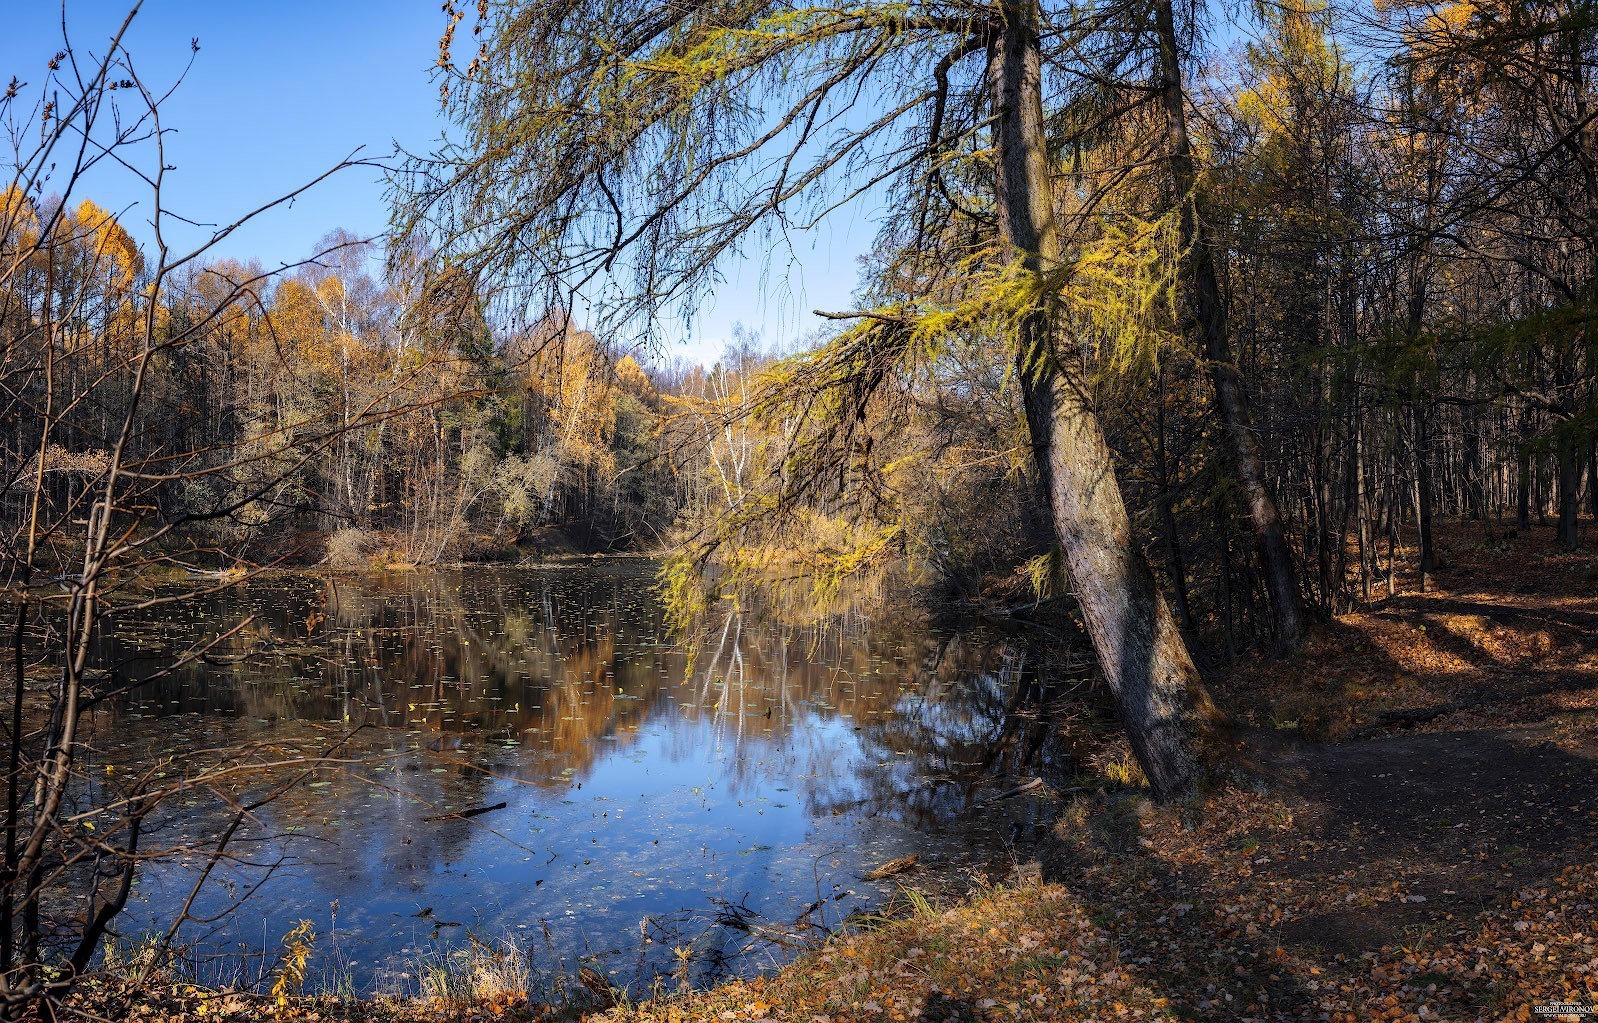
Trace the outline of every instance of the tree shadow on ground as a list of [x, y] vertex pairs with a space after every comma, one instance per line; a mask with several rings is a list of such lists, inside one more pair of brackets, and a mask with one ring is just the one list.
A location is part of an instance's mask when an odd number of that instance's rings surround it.
[[[1524, 889], [1552, 886], [1565, 868], [1598, 860], [1598, 742], [1536, 725], [1391, 735], [1327, 746], [1282, 742], [1255, 759], [1273, 797], [1293, 815], [1290, 827], [1237, 832], [1207, 857], [1164, 857], [1157, 840], [1172, 811], [1154, 809], [1135, 796], [1112, 801], [1046, 862], [1046, 877], [1066, 887], [1115, 937], [1121, 957], [1184, 1018], [1279, 1020], [1321, 1017], [1351, 987], [1372, 986], [1370, 963], [1395, 961], [1410, 950], [1472, 940], [1489, 912], [1507, 909]], [[1249, 901], [1282, 907], [1280, 920], [1232, 914]], [[1374, 999], [1398, 991], [1402, 977], [1375, 981]], [[1460, 1009], [1490, 1010], [1476, 991], [1460, 995]]]
[[1306, 808], [1299, 846], [1280, 867], [1288, 877], [1307, 883], [1330, 883], [1338, 877], [1376, 873], [1399, 876], [1412, 901], [1393, 907], [1355, 908], [1312, 915], [1283, 928], [1283, 938], [1353, 953], [1375, 941], [1392, 943], [1418, 927], [1456, 928], [1483, 910], [1501, 904], [1520, 887], [1545, 883], [1569, 865], [1593, 861], [1598, 824], [1598, 751], [1590, 740], [1573, 748], [1545, 724], [1524, 726], [1401, 734], [1296, 751], [1282, 765]]

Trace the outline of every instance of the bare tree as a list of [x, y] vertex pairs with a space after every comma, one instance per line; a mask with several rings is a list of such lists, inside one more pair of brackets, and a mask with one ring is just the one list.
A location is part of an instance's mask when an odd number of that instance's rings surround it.
[[[352, 161], [181, 246], [172, 233], [200, 227], [169, 210], [163, 105], [176, 85], [157, 91], [138, 72], [122, 41], [139, 8], [135, 4], [99, 57], [88, 58], [65, 38], [41, 85], [29, 93], [15, 80], [0, 103], [12, 147], [12, 173], [0, 215], [0, 539], [1, 575], [8, 625], [4, 806], [0, 826], [0, 1015], [12, 1019], [64, 995], [91, 963], [147, 862], [183, 852], [221, 859], [238, 825], [317, 762], [253, 749], [201, 752], [88, 778], [81, 759], [94, 746], [93, 712], [191, 664], [236, 655], [243, 621], [166, 656], [154, 669], [110, 663], [99, 637], [129, 615], [156, 613], [271, 567], [244, 559], [242, 538], [269, 523], [318, 508], [299, 481], [309, 461], [350, 434], [408, 409], [403, 383], [331, 415], [308, 415], [258, 428], [207, 429], [183, 388], [182, 367], [224, 359], [230, 321], [261, 306], [273, 274], [235, 264], [206, 263], [218, 243]], [[210, 845], [152, 848], [148, 822], [165, 802], [199, 789], [235, 812]], [[74, 200], [89, 173], [120, 175], [142, 189], [150, 242], [147, 258], [112, 214]], [[168, 942], [189, 918], [188, 909], [169, 925]], [[317, 254], [323, 262], [345, 244]]]

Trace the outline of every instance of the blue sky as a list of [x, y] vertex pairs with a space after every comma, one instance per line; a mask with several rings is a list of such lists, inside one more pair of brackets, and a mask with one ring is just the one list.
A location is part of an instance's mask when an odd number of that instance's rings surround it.
[[[437, 89], [428, 76], [444, 21], [437, 0], [280, 0], [265, 4], [232, 0], [146, 0], [125, 41], [143, 78], [154, 85], [171, 83], [191, 57], [191, 38], [201, 45], [188, 76], [163, 111], [164, 124], [177, 131], [169, 141], [168, 207], [203, 224], [224, 222], [313, 178], [363, 145], [366, 157], [383, 157], [396, 145], [423, 150], [446, 128], [437, 111]], [[817, 327], [811, 308], [840, 309], [849, 306], [860, 255], [873, 240], [872, 209], [847, 211], [808, 235], [789, 236], [797, 260], [756, 251], [724, 268], [726, 279], [691, 327], [677, 329], [665, 354], [712, 360], [740, 322], [762, 334], [767, 343], [787, 343]], [[354, 167], [225, 241], [216, 254], [274, 265], [306, 258], [319, 238], [338, 227], [363, 235], [380, 234], [388, 221], [381, 176], [375, 169]], [[47, 60], [60, 47], [62, 6], [57, 0], [0, 0], [8, 31], [0, 34], [0, 76], [39, 83]], [[68, 0], [65, 19], [76, 50], [99, 53], [128, 10], [128, 0]], [[87, 180], [77, 195], [119, 212], [142, 195], [119, 174]], [[124, 214], [125, 225], [142, 241], [149, 239], [147, 203]]]

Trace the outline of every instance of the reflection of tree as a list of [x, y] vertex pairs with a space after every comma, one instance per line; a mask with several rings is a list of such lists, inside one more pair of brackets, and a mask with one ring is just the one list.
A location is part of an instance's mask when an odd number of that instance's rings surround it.
[[[923, 828], [946, 821], [965, 806], [976, 783], [996, 773], [1034, 770], [1064, 683], [1021, 647], [982, 633], [933, 633], [922, 620], [775, 613], [752, 600], [728, 606], [706, 626], [691, 660], [682, 646], [667, 642], [647, 571], [623, 566], [566, 570], [417, 574], [339, 582], [288, 577], [261, 581], [214, 599], [186, 623], [164, 623], [158, 639], [169, 644], [210, 621], [256, 616], [237, 662], [158, 681], [138, 712], [211, 711], [233, 716], [232, 730], [302, 745], [362, 724], [351, 749], [368, 761], [321, 789], [298, 788], [263, 813], [253, 833], [273, 836], [302, 825], [331, 843], [296, 845], [344, 883], [401, 892], [440, 866], [461, 861], [497, 819], [425, 821], [426, 817], [506, 799], [511, 786], [531, 785], [554, 796], [589, 777], [599, 760], [658, 720], [662, 755], [685, 762], [710, 759], [721, 797], [740, 799], [781, 785], [811, 818], [840, 813], [879, 814]], [[136, 627], [110, 644], [154, 642]]]
[[[933, 636], [917, 619], [875, 620], [850, 610], [820, 617], [792, 612], [779, 590], [732, 605], [705, 626], [694, 661], [666, 642], [645, 571], [622, 568], [530, 573], [408, 574], [349, 582], [283, 577], [219, 596], [189, 624], [244, 614], [257, 615], [240, 648], [250, 654], [230, 671], [193, 670], [155, 685], [148, 702], [161, 710], [217, 710], [246, 719], [346, 722], [432, 735], [418, 744], [444, 754], [492, 737], [522, 743], [540, 756], [513, 758], [502, 769], [519, 782], [558, 786], [591, 768], [602, 736], [624, 741], [657, 712], [707, 720], [728, 759], [733, 794], [754, 784], [746, 742], [777, 749], [786, 760], [818, 766], [798, 787], [811, 812], [849, 809], [864, 802], [922, 824], [952, 812], [984, 774], [1027, 769], [1038, 756], [1064, 681], [1040, 670], [1038, 655], [983, 632]], [[825, 748], [840, 737], [816, 722], [858, 727], [872, 766], [865, 770]], [[171, 624], [159, 639], [180, 641]]]
[[289, 578], [256, 583], [241, 592], [217, 596], [195, 618], [200, 621], [256, 616], [239, 652], [249, 655], [228, 670], [199, 669], [155, 683], [141, 712], [218, 711], [253, 720], [316, 720], [482, 737], [531, 738], [555, 758], [555, 769], [585, 767], [595, 737], [632, 732], [656, 709], [675, 705], [686, 715], [711, 717], [723, 738], [735, 746], [756, 732], [781, 737], [791, 722], [806, 714], [858, 720], [889, 713], [898, 695], [898, 682], [883, 667], [905, 662], [901, 634], [872, 629], [858, 617], [810, 627], [767, 622], [754, 627], [746, 613], [728, 613], [710, 635], [712, 655], [693, 668], [679, 649], [665, 644], [647, 575], [637, 570], [485, 575], [412, 574], [351, 583]]
[[922, 829], [944, 824], [970, 807], [978, 787], [1000, 777], [1025, 775], [1065, 766], [1055, 762], [1069, 758], [1064, 718], [1088, 713], [1086, 664], [1065, 672], [1061, 660], [1048, 659], [1021, 639], [975, 630], [948, 635], [938, 650], [910, 671], [912, 680], [891, 713], [865, 721], [860, 735], [869, 757], [895, 767], [862, 776], [865, 793], [856, 805], [876, 813], [891, 813]]

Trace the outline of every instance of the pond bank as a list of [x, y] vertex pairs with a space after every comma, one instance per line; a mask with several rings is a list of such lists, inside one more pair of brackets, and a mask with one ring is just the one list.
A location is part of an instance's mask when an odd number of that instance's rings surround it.
[[292, 1000], [154, 992], [132, 1006], [89, 993], [85, 1007], [109, 1018], [395, 1021], [603, 1018], [607, 1023], [920, 1021], [1101, 1020], [1530, 1020], [1539, 1003], [1598, 1001], [1598, 638], [1591, 552], [1562, 555], [1533, 535], [1505, 545], [1449, 536], [1450, 570], [1431, 594], [1407, 593], [1337, 621], [1290, 664], [1246, 664], [1220, 692], [1241, 725], [1232, 765], [1208, 790], [1183, 805], [1161, 807], [1107, 777], [1091, 791], [1061, 792], [1055, 784], [1016, 795], [1045, 826], [1019, 832], [1011, 852], [1020, 869], [969, 875], [970, 889], [906, 897], [894, 918], [832, 940], [773, 974], [605, 1009], [602, 995], [567, 977], [558, 1010], [524, 992], [481, 990], [456, 1002]]
[[[110, 1018], [364, 1021], [402, 1023], [467, 1020], [603, 1019], [611, 1023], [682, 1023], [687, 1020], [905, 1021], [1096, 1020], [1525, 1020], [1536, 1003], [1591, 1000], [1598, 992], [1598, 873], [1589, 847], [1571, 847], [1569, 859], [1513, 848], [1494, 824], [1470, 834], [1494, 853], [1476, 860], [1480, 876], [1434, 876], [1336, 838], [1372, 834], [1370, 821], [1335, 830], [1304, 826], [1299, 799], [1230, 787], [1186, 808], [1157, 808], [1136, 797], [1079, 799], [1070, 815], [1084, 839], [1061, 844], [1043, 870], [1048, 880], [994, 885], [947, 905], [912, 900], [898, 919], [830, 942], [773, 975], [603, 1010], [601, 997], [569, 981], [561, 1009], [526, 1000], [520, 992], [483, 990], [472, 1000], [353, 1001], [295, 998], [280, 1006], [268, 999], [173, 989], [127, 1007], [110, 1000], [89, 1004]], [[1364, 766], [1352, 758], [1318, 765], [1361, 772]], [[461, 977], [463, 995], [475, 978]]]

